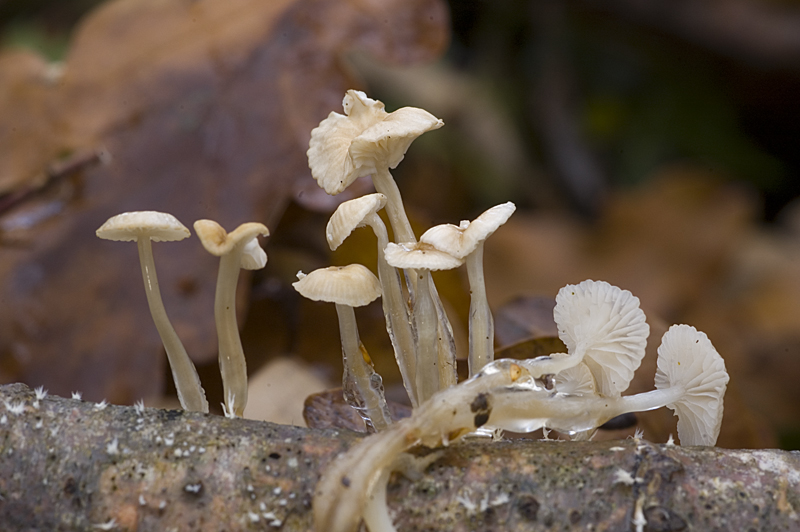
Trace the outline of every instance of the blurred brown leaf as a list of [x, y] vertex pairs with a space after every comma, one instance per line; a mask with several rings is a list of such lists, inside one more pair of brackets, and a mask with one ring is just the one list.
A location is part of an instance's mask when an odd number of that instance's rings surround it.
[[[223, 2], [208, 0], [117, 0], [104, 4], [87, 18], [76, 32], [63, 76], [51, 73], [49, 86], [40, 80], [46, 65], [26, 54], [1, 57], [0, 72], [1, 109], [19, 107], [19, 112], [4, 115], [4, 129], [0, 129], [0, 161], [8, 160], [0, 177], [3, 191], [28, 185], [59, 154], [104, 146], [113, 158], [109, 165], [80, 171], [69, 180], [1, 214], [3, 241], [17, 244], [3, 249], [0, 264], [0, 382], [22, 381], [64, 394], [79, 388], [88, 397], [122, 403], [161, 392], [163, 359], [159, 339], [149, 317], [142, 290], [135, 245], [97, 241], [93, 232], [110, 216], [128, 210], [161, 210], [173, 213], [187, 225], [199, 218], [215, 218], [227, 229], [249, 220], [275, 225], [296, 187], [310, 181], [305, 156], [310, 130], [332, 110], [339, 109], [343, 91], [357, 84], [342, 63], [341, 53], [357, 46], [385, 60], [406, 63], [433, 58], [441, 52], [447, 40], [446, 10], [439, 0], [362, 2], [355, 0], [303, 0]], [[192, 357], [202, 362], [216, 355], [212, 299], [217, 261], [192, 240], [155, 247], [161, 287], [170, 317]]]

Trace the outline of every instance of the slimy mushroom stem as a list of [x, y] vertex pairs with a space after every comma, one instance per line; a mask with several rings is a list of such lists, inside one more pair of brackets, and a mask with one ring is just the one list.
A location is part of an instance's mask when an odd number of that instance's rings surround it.
[[416, 346], [414, 342], [414, 332], [407, 305], [403, 297], [402, 287], [398, 270], [389, 265], [385, 258], [383, 251], [389, 243], [387, 229], [377, 213], [372, 213], [363, 220], [373, 229], [378, 241], [378, 268], [379, 278], [382, 288], [382, 301], [387, 322], [387, 328], [405, 387], [413, 407], [417, 406], [419, 401], [416, 395], [416, 386], [412, 385], [416, 371]]
[[383, 394], [382, 380], [378, 374], [374, 371], [365, 348], [360, 341], [353, 307], [336, 303], [336, 307], [345, 361], [345, 374], [343, 380], [343, 389], [346, 401], [362, 415], [369, 432], [384, 431], [391, 423], [391, 418], [385, 398]]
[[343, 391], [346, 402], [355, 409], [364, 420], [369, 431], [384, 430], [392, 423], [386, 402], [381, 377], [375, 372], [365, 348], [360, 341], [354, 311], [354, 307], [367, 305], [381, 295], [379, 280], [367, 268], [359, 264], [352, 264], [344, 267], [333, 266], [316, 270], [308, 274], [298, 273], [298, 281], [292, 285], [304, 297], [316, 301], [333, 302], [336, 306], [341, 336], [344, 369], [343, 378]]
[[227, 402], [233, 403], [226, 406], [230, 414], [239, 417], [243, 415], [247, 400], [247, 370], [236, 315], [236, 292], [240, 269], [259, 269], [265, 265], [267, 258], [265, 252], [258, 246], [257, 235], [269, 236], [269, 231], [262, 223], [244, 223], [228, 234], [218, 223], [211, 220], [197, 220], [193, 226], [206, 250], [220, 259], [215, 296], [214, 312], [218, 338], [219, 362], [223, 385], [223, 392]]
[[99, 238], [118, 241], [137, 241], [141, 269], [149, 308], [155, 325], [165, 349], [181, 407], [188, 411], [208, 413], [208, 404], [195, 367], [173, 327], [168, 317], [162, 300], [153, 256], [151, 240], [162, 241], [178, 241], [190, 236], [190, 231], [171, 214], [152, 211], [141, 211], [121, 214], [108, 219], [95, 233]]

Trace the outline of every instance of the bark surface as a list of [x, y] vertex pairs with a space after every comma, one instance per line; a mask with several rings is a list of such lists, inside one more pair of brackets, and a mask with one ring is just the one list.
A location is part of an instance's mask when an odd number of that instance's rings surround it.
[[[309, 429], [193, 413], [97, 404], [52, 396], [39, 400], [30, 388], [17, 384], [0, 387], [0, 528], [4, 531], [116, 530], [121, 531], [312, 530], [311, 509], [314, 486], [326, 465], [363, 435], [345, 430]], [[660, 445], [630, 439], [616, 442], [477, 442], [450, 446], [415, 482], [395, 473], [388, 487], [389, 506], [398, 530], [635, 530], [644, 521], [639, 530], [664, 531], [693, 530], [800, 530], [800, 453], [771, 450], [745, 451]]]

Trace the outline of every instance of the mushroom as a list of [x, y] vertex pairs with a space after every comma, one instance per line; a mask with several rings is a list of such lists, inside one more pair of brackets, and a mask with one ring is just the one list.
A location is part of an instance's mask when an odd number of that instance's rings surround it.
[[424, 110], [410, 107], [401, 108], [391, 113], [387, 113], [382, 102], [370, 99], [362, 91], [348, 90], [343, 99], [344, 116], [333, 111], [312, 132], [307, 154], [313, 177], [328, 194], [335, 195], [341, 192], [359, 177], [371, 175], [376, 191], [385, 195], [388, 199], [386, 209], [397, 241], [414, 241], [415, 237], [405, 212], [399, 190], [389, 171], [400, 163], [413, 140], [425, 132], [443, 127], [443, 122]]
[[526, 368], [537, 377], [550, 373], [554, 374], [583, 362], [587, 365], [595, 378], [598, 393], [608, 397], [617, 397], [627, 388], [644, 355], [649, 328], [643, 312], [639, 307], [639, 300], [629, 292], [602, 281], [587, 280], [577, 285], [568, 285], [562, 288], [557, 295], [554, 316], [561, 339], [568, 348], [569, 357], [540, 357], [526, 362]]
[[439, 390], [455, 384], [457, 379], [454, 352], [440, 348], [439, 333], [441, 326], [440, 320], [429, 283], [430, 271], [451, 269], [460, 266], [463, 261], [428, 244], [414, 242], [401, 244], [389, 243], [384, 251], [386, 261], [394, 267], [417, 272], [417, 290], [412, 309], [412, 317], [417, 335], [417, 353], [415, 381], [418, 401], [422, 403]]
[[494, 357], [494, 323], [486, 294], [483, 269], [483, 249], [485, 240], [507, 221], [516, 208], [511, 201], [488, 209], [473, 221], [462, 221], [460, 225], [444, 224], [433, 227], [420, 236], [420, 241], [431, 245], [460, 259], [465, 259], [466, 263], [470, 288], [469, 340], [469, 375], [472, 376], [481, 370], [485, 364], [492, 361]]
[[371, 227], [378, 240], [378, 271], [382, 292], [382, 302], [388, 332], [405, 387], [414, 408], [418, 404], [414, 380], [415, 372], [416, 349], [412, 327], [409, 316], [409, 310], [403, 295], [399, 272], [387, 263], [383, 251], [388, 244], [388, 235], [385, 225], [376, 213], [386, 205], [386, 198], [383, 194], [375, 193], [344, 202], [337, 208], [327, 224], [326, 235], [331, 250], [336, 250], [354, 229], [367, 225]]
[[679, 432], [683, 422], [683, 444], [713, 444], [718, 434], [722, 408], [722, 398], [728, 378], [721, 358], [704, 335], [693, 328], [681, 325], [672, 327], [665, 336], [659, 354], [657, 385], [660, 389], [632, 396], [606, 398], [601, 396], [560, 393], [548, 389], [518, 361], [503, 359], [489, 363], [478, 374], [455, 386], [437, 393], [412, 413], [411, 417], [399, 420], [389, 430], [364, 439], [338, 458], [324, 474], [317, 486], [313, 504], [316, 527], [334, 532], [351, 532], [356, 530], [370, 497], [380, 493], [379, 482], [386, 482], [387, 472], [399, 454], [418, 444], [433, 447], [444, 444], [485, 425], [526, 433], [546, 426], [570, 434], [585, 434], [622, 413], [649, 410], [667, 405], [675, 408], [679, 416]]
[[333, 302], [336, 307], [340, 330], [344, 363], [343, 388], [345, 400], [359, 412], [370, 432], [385, 430], [392, 421], [385, 399], [381, 377], [374, 371], [368, 353], [360, 341], [355, 316], [354, 307], [367, 305], [381, 295], [380, 285], [376, 276], [365, 267], [359, 264], [352, 264], [347, 266], [334, 266], [316, 270], [306, 275], [299, 271], [297, 282], [293, 283], [294, 288], [303, 296], [314, 301]]
[[151, 241], [179, 241], [191, 235], [189, 230], [170, 214], [152, 211], [141, 211], [120, 214], [107, 220], [95, 233], [99, 238], [117, 241], [137, 241], [141, 268], [149, 309], [166, 352], [181, 406], [188, 411], [208, 412], [208, 404], [195, 367], [168, 318], [161, 296], [153, 257]]
[[267, 227], [259, 223], [244, 223], [228, 234], [217, 222], [210, 220], [199, 220], [194, 223], [194, 228], [204, 247], [211, 254], [220, 257], [220, 264], [217, 281], [214, 312], [218, 338], [219, 363], [222, 376], [226, 413], [232, 416], [242, 416], [247, 402], [247, 370], [236, 317], [236, 290], [240, 269], [259, 269], [264, 267], [268, 257], [258, 244], [257, 237], [270, 235]]
[[[437, 129], [444, 125], [442, 121], [423, 109], [405, 107], [388, 114], [382, 102], [370, 99], [362, 91], [348, 90], [343, 99], [344, 115], [332, 111], [312, 132], [307, 154], [312, 176], [327, 193], [333, 195], [340, 193], [358, 177], [371, 175], [376, 191], [387, 196], [386, 209], [395, 240], [399, 242], [417, 242], [405, 211], [399, 190], [389, 171], [400, 163], [413, 140], [425, 132]], [[428, 280], [432, 298], [438, 318], [438, 349], [444, 353], [444, 358], [456, 360], [455, 345], [451, 326], [434, 284]], [[405, 272], [409, 298], [414, 300], [418, 276], [413, 272]]]
[[677, 400], [667, 403], [667, 407], [673, 410], [679, 418], [677, 427], [681, 445], [714, 445], [720, 431], [723, 412], [723, 398], [729, 378], [723, 360], [714, 348], [706, 334], [688, 325], [673, 325], [662, 338], [662, 343], [659, 348], [655, 385], [658, 390], [666, 392], [683, 388], [687, 389]]

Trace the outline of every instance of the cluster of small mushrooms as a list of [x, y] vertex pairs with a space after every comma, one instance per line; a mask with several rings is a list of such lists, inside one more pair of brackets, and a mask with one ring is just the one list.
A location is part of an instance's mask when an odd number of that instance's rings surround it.
[[[309, 299], [334, 303], [338, 314], [344, 362], [343, 390], [346, 402], [358, 411], [372, 434], [335, 459], [319, 481], [313, 503], [316, 530], [354, 532], [363, 520], [371, 532], [395, 531], [384, 497], [390, 472], [410, 468], [413, 461], [405, 451], [420, 445], [436, 448], [468, 435], [495, 434], [501, 430], [531, 432], [541, 428], [554, 429], [575, 439], [589, 439], [600, 425], [621, 414], [670, 407], [678, 417], [678, 435], [682, 445], [714, 445], [719, 433], [728, 378], [723, 361], [705, 334], [688, 325], [672, 325], [659, 346], [654, 391], [623, 397], [644, 355], [649, 328], [637, 297], [608, 283], [589, 280], [560, 289], [553, 314], [567, 351], [527, 360], [494, 360], [494, 325], [486, 297], [482, 263], [484, 241], [509, 219], [516, 207], [510, 202], [489, 209], [474, 220], [432, 227], [417, 239], [406, 216], [399, 190], [391, 174], [415, 138], [444, 124], [425, 110], [406, 107], [387, 114], [382, 103], [350, 89], [343, 99], [344, 115], [333, 112], [312, 131], [308, 157], [312, 175], [328, 194], [337, 195], [360, 177], [371, 176], [376, 192], [341, 204], [328, 222], [325, 236], [334, 250], [358, 227], [369, 226], [376, 236], [378, 248], [377, 277], [363, 265], [334, 266], [299, 275], [294, 288]], [[227, 414], [241, 416], [246, 398], [246, 373], [233, 305], [238, 268], [262, 268], [267, 259], [255, 236], [269, 234], [262, 224], [244, 224], [228, 235], [217, 223], [201, 219], [193, 225], [207, 250], [221, 257], [215, 307]], [[158, 291], [149, 240], [176, 240], [188, 236], [188, 230], [168, 215], [157, 213], [127, 213], [111, 219], [96, 233], [102, 238], [138, 241], [149, 305], [169, 358], [181, 403], [185, 409], [207, 412], [208, 408], [195, 369], [168, 321]], [[381, 296], [387, 330], [414, 413], [408, 419], [391, 419], [381, 380], [360, 340], [353, 307], [366, 305]], [[457, 383], [456, 350], [451, 326], [429, 272], [465, 265], [470, 287], [468, 379]], [[396, 242], [390, 242], [385, 224], [377, 213], [384, 208]]]

